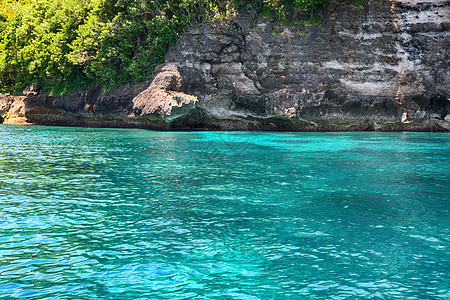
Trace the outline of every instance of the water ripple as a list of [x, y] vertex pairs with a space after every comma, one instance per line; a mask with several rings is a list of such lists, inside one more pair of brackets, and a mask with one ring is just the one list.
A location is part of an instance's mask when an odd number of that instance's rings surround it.
[[385, 298], [414, 299], [449, 298], [449, 174], [449, 135], [418, 133], [319, 133], [185, 132], [179, 133], [110, 129], [0, 126], [0, 297], [40, 299], [211, 299], [323, 299]]

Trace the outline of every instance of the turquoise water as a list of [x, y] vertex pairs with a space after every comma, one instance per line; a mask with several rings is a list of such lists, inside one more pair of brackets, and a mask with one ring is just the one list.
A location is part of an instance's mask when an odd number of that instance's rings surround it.
[[0, 298], [55, 299], [278, 299], [434, 299], [450, 297], [449, 213], [450, 173], [450, 133], [295, 133], [215, 132], [158, 132], [134, 130], [2, 125], [0, 131]]

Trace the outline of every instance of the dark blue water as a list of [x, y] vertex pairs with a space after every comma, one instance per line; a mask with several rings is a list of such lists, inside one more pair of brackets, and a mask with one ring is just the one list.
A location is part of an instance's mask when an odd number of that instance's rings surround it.
[[40, 299], [291, 299], [427, 299], [450, 298], [449, 212], [450, 174], [450, 133], [347, 133], [157, 132], [136, 130], [42, 127], [38, 126], [20, 127], [2, 125], [0, 131], [0, 297]]

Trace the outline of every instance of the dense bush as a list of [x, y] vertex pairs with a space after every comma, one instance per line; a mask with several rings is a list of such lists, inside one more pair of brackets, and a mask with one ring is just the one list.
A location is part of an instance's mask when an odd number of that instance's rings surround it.
[[100, 84], [107, 88], [127, 83], [139, 82], [147, 78], [157, 64], [161, 63], [168, 47], [173, 44], [185, 27], [191, 23], [230, 17], [240, 9], [250, 9], [259, 13], [274, 13], [283, 18], [288, 12], [313, 18], [328, 4], [328, 0], [133, 0], [32, 0], [0, 0], [0, 92], [18, 93], [26, 86], [35, 82], [42, 86], [45, 92], [56, 94], [78, 90], [88, 86]]

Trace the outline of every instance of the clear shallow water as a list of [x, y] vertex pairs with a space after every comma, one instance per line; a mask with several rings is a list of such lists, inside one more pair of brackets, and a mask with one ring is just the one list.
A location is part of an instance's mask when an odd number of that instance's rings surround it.
[[341, 299], [364, 298], [433, 299], [450, 297], [449, 212], [450, 172], [450, 135], [439, 133], [347, 133], [157, 132], [138, 130], [45, 127], [39, 126], [21, 127], [0, 125], [0, 298], [65, 299], [270, 299]]

